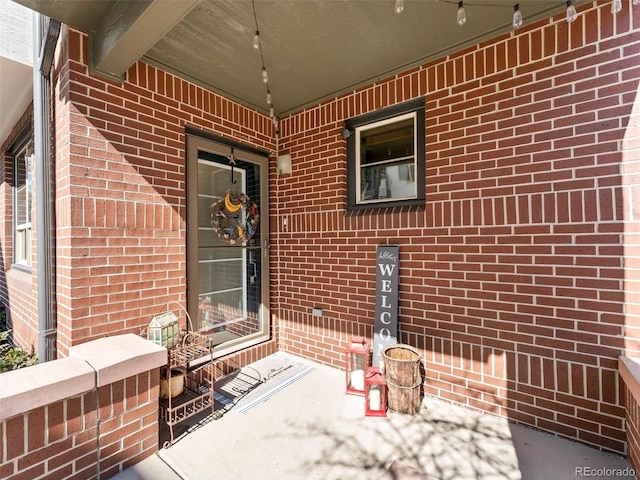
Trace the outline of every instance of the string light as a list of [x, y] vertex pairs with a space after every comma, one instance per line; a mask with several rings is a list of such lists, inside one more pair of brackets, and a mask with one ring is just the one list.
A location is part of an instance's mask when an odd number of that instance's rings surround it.
[[512, 21], [512, 25], [514, 29], [520, 27], [523, 23], [523, 19], [522, 14], [520, 10], [519, 4], [514, 5], [514, 11]]
[[272, 101], [272, 96], [269, 84], [269, 76], [266, 69], [259, 30], [255, 4], [255, 0], [252, 0], [252, 5], [255, 24], [255, 34], [253, 38], [253, 47], [259, 51], [261, 60], [262, 67], [261, 74], [263, 82], [266, 84], [266, 100], [269, 107], [269, 115], [273, 123], [277, 135], [279, 132], [279, 119]]
[[616, 14], [622, 10], [622, 0], [613, 0], [612, 2], [611, 9], [611, 13], [615, 15]]
[[461, 26], [465, 24], [467, 19], [466, 14], [464, 7], [463, 1], [459, 1], [458, 5], [457, 16], [457, 23], [460, 27]]
[[566, 19], [567, 23], [571, 23], [577, 19], [578, 15], [576, 10], [574, 6], [573, 5], [573, 1], [571, 0], [567, 0], [566, 5], [567, 5], [566, 14]]
[[[493, 3], [475, 2], [469, 3], [462, 0], [432, 0], [437, 2], [448, 3], [457, 5], [456, 21], [459, 26], [465, 25], [467, 18], [464, 6], [491, 7], [505, 7], [505, 5]], [[566, 19], [567, 23], [572, 23], [577, 19], [578, 15], [576, 8], [573, 4], [573, 0], [566, 0]], [[514, 29], [523, 25], [523, 16], [519, 4], [515, 4], [513, 10], [512, 25]], [[615, 14], [622, 9], [622, 0], [612, 0], [611, 13]], [[404, 11], [404, 0], [395, 0], [395, 5], [394, 9], [395, 13], [400, 14]], [[633, 5], [640, 5], [640, 0], [632, 0]], [[544, 3], [555, 3], [551, 1]]]
[[[432, 0], [438, 2], [454, 4], [458, 6], [456, 17], [457, 24], [461, 26], [465, 24], [467, 19], [464, 6], [493, 7], [504, 7], [505, 5], [477, 2], [468, 3], [461, 0]], [[573, 4], [573, 0], [566, 0], [566, 19], [567, 23], [572, 23], [577, 19], [578, 15], [576, 8]], [[512, 25], [514, 29], [523, 25], [523, 18], [519, 3], [515, 4], [513, 10]], [[611, 13], [615, 15], [623, 9], [622, 0], [612, 0], [611, 7]], [[400, 14], [404, 11], [404, 0], [395, 0], [395, 13]], [[636, 6], [640, 5], [640, 0], [632, 0], [632, 5]], [[553, 2], [544, 2], [548, 4]]]
[[[456, 17], [456, 21], [459, 26], [461, 26], [465, 24], [467, 20], [466, 12], [464, 6], [466, 5], [470, 5], [482, 7], [503, 7], [507, 6], [493, 3], [467, 3], [462, 0], [433, 0], [435, 1], [445, 3], [457, 4], [458, 7]], [[514, 6], [514, 12], [512, 20], [512, 24], [515, 29], [522, 25], [523, 21], [522, 14], [519, 7], [519, 3]], [[404, 0], [396, 0], [394, 10], [396, 14], [401, 14], [404, 10]], [[640, 0], [633, 0], [639, 2]]]

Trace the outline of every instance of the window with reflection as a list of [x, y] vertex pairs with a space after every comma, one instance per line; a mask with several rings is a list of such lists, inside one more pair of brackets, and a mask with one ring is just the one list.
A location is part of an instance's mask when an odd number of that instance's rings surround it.
[[423, 203], [425, 198], [424, 159], [424, 103], [421, 99], [348, 120], [344, 134], [348, 139], [348, 207], [352, 209], [382, 206], [411, 205]]
[[30, 124], [21, 135], [12, 149], [14, 193], [13, 223], [14, 227], [14, 265], [30, 267], [32, 262], [31, 255], [32, 242], [31, 237], [32, 224], [31, 220], [32, 198], [32, 172], [33, 158], [32, 133]]

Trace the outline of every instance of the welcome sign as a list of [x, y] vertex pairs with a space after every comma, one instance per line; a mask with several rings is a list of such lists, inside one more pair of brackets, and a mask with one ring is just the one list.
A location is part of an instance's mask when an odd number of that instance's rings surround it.
[[377, 248], [376, 259], [376, 301], [374, 331], [372, 365], [383, 369], [383, 361], [382, 352], [387, 346], [397, 344], [398, 287], [399, 253], [399, 246], [384, 245]]

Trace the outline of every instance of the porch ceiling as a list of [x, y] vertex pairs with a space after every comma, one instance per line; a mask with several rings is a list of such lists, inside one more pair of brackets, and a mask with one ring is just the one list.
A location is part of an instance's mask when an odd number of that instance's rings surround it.
[[[469, 0], [465, 5], [468, 21], [460, 28], [456, 23], [457, 0], [405, 0], [404, 13], [394, 14], [394, 0], [254, 0], [265, 66], [269, 74], [269, 84], [276, 113], [281, 116], [363, 85], [510, 31], [514, 3], [519, 2], [525, 24], [563, 12], [567, 1], [539, 0]], [[251, 47], [256, 28], [251, 0], [142, 0], [133, 2], [120, 0], [13, 0], [19, 3], [89, 34], [90, 63], [95, 71], [117, 79], [138, 59], [154, 64], [259, 111], [268, 112], [265, 84], [261, 80], [262, 61], [259, 51]], [[575, 5], [587, 2], [576, 0]]]

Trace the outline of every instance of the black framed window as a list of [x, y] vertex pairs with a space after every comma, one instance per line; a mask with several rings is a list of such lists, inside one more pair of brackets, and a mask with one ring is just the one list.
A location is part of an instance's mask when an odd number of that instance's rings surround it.
[[354, 209], [423, 204], [425, 199], [425, 142], [424, 99], [418, 99], [348, 120], [343, 135], [347, 137], [348, 146], [347, 157], [348, 209]]

